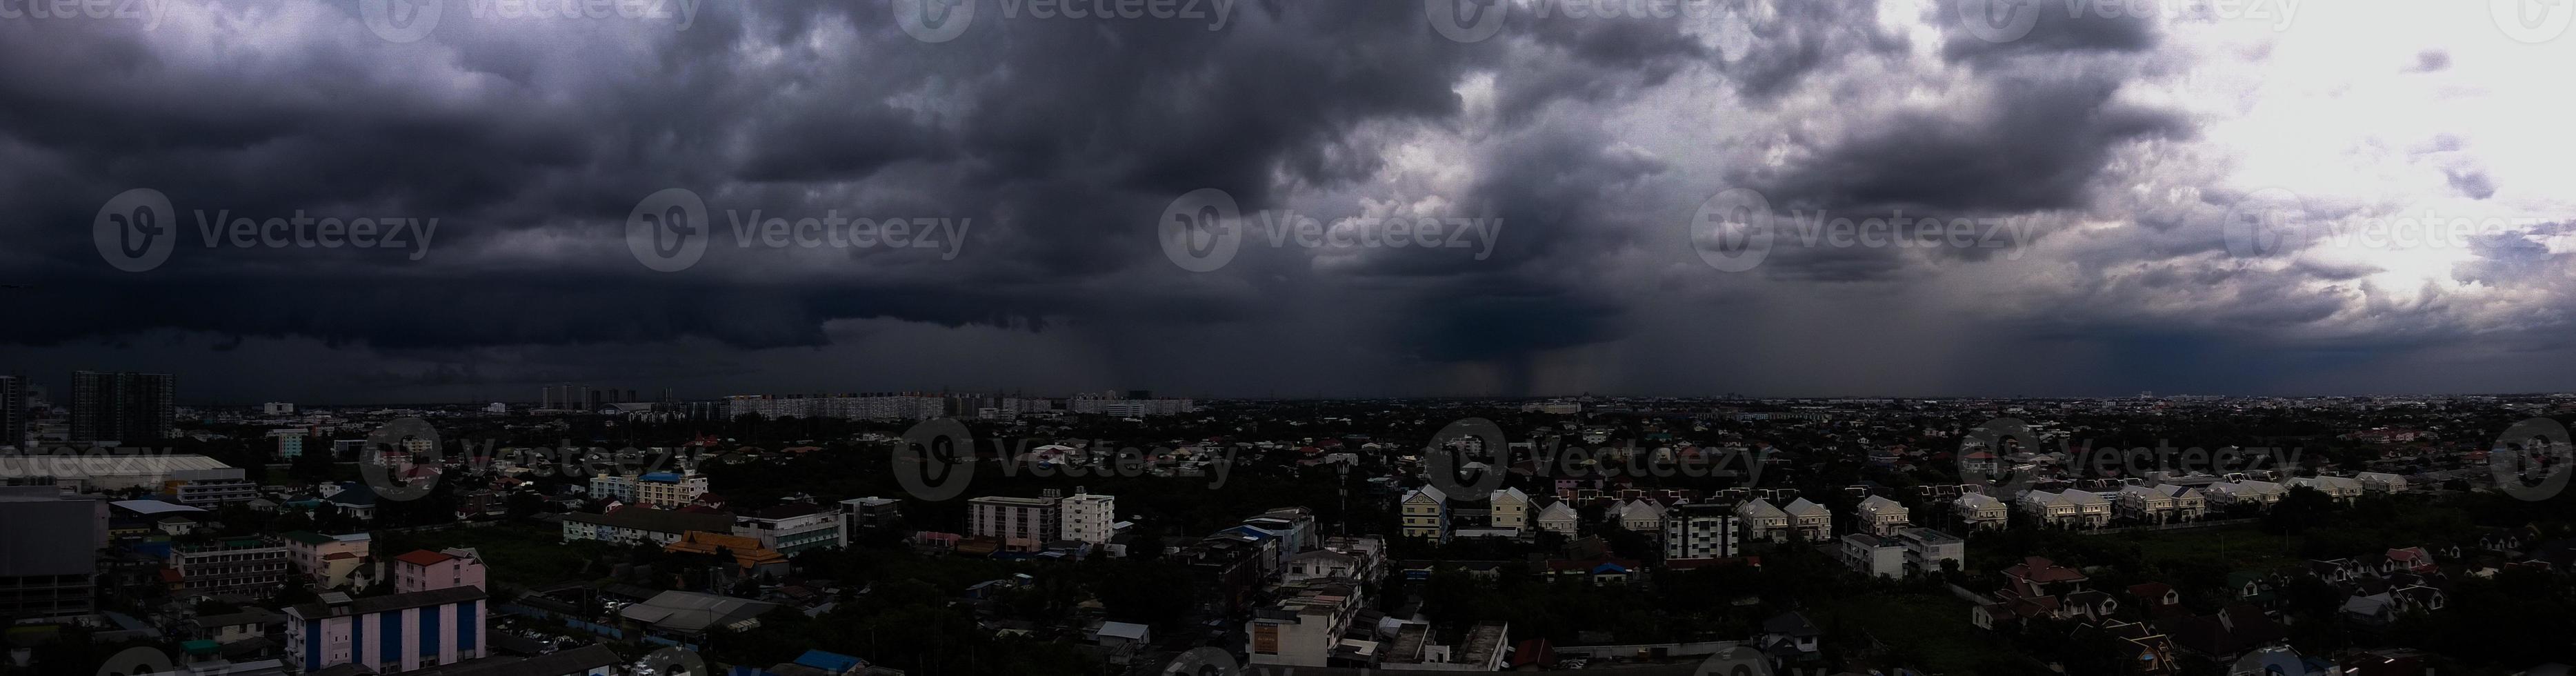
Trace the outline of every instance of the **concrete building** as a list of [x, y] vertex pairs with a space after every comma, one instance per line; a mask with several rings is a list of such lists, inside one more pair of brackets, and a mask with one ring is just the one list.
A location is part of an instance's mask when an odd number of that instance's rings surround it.
[[708, 478], [693, 471], [683, 472], [656, 472], [637, 475], [598, 475], [591, 478], [591, 495], [596, 498], [609, 499], [667, 509], [675, 509], [692, 503], [700, 496], [709, 492]]
[[18, 620], [56, 620], [85, 615], [94, 611], [98, 548], [107, 523], [107, 502], [66, 497], [50, 485], [23, 487], [0, 487], [0, 624]]
[[487, 590], [487, 569], [474, 549], [451, 548], [437, 552], [417, 550], [393, 558], [393, 579], [396, 593], [410, 593], [468, 587]]
[[348, 586], [368, 561], [371, 553], [371, 535], [364, 532], [341, 535], [329, 535], [305, 531], [292, 531], [280, 535], [288, 552], [288, 560], [299, 575], [325, 588], [340, 588]]
[[866, 529], [896, 527], [902, 518], [900, 502], [894, 499], [879, 497], [861, 497], [841, 501], [837, 510], [841, 520], [843, 537], [845, 543]]
[[1449, 671], [1494, 672], [1503, 668], [1507, 651], [1508, 625], [1502, 622], [1484, 622], [1468, 629], [1460, 645], [1451, 646], [1435, 645], [1427, 623], [1406, 623], [1400, 626], [1393, 641], [1387, 644], [1379, 657], [1379, 663], [1391, 671]]
[[231, 594], [257, 598], [277, 594], [295, 574], [288, 549], [281, 539], [270, 537], [238, 537], [204, 543], [174, 544], [168, 557], [168, 568], [164, 580], [173, 583], [174, 596], [201, 596]]
[[27, 385], [20, 376], [0, 375], [0, 447], [29, 448], [30, 427], [29, 422], [29, 404], [26, 391]]
[[1062, 499], [1060, 512], [1062, 520], [1060, 532], [1062, 538], [1105, 546], [1115, 533], [1115, 497], [1106, 495], [1090, 494], [1083, 488], [1077, 487], [1074, 495]]
[[1280, 591], [1281, 600], [1256, 610], [1244, 629], [1250, 640], [1247, 650], [1247, 664], [1298, 667], [1325, 667], [1338, 661], [1364, 663], [1366, 659], [1343, 644], [1342, 638], [1353, 630], [1352, 623], [1367, 606], [1364, 602], [1364, 587], [1340, 581], [1316, 581], [1285, 586]]
[[835, 512], [810, 503], [784, 503], [737, 517], [732, 534], [755, 539], [761, 546], [789, 556], [813, 549], [840, 549], [844, 544], [839, 515]]
[[1446, 542], [1450, 534], [1450, 526], [1448, 518], [1448, 497], [1438, 488], [1427, 485], [1407, 492], [1400, 500], [1401, 524], [1400, 534], [1405, 537], [1430, 539], [1435, 542]]
[[1724, 506], [1712, 504], [1683, 504], [1667, 509], [1661, 525], [1662, 544], [1666, 561], [1730, 558], [1738, 554], [1738, 531], [1734, 514]]
[[137, 489], [158, 493], [182, 471], [230, 469], [228, 465], [204, 455], [142, 455], [139, 451], [99, 448], [82, 455], [46, 455], [0, 456], [0, 476], [17, 485], [53, 485], [83, 493], [108, 492]]
[[1913, 575], [1936, 573], [1942, 569], [1941, 561], [1950, 561], [1955, 566], [1964, 565], [1964, 540], [1932, 529], [1904, 527], [1893, 530], [1891, 536], [1871, 533], [1853, 533], [1842, 538], [1841, 558], [1856, 572], [1875, 577], [1901, 578]]
[[969, 499], [969, 536], [997, 538], [1004, 548], [1011, 551], [1038, 551], [1047, 543], [1061, 539], [1060, 499], [1050, 497], [1028, 498], [999, 496], [988, 496]]
[[1872, 495], [1860, 502], [1855, 508], [1856, 526], [1873, 535], [1892, 535], [1896, 529], [1910, 525], [1910, 510], [1900, 503], [1882, 496]]
[[223, 468], [175, 470], [163, 484], [161, 494], [169, 497], [180, 504], [212, 509], [227, 504], [246, 502], [257, 497], [257, 485], [247, 479], [247, 470], [239, 468]]
[[1737, 505], [1734, 513], [1743, 530], [1743, 540], [1750, 542], [1779, 542], [1788, 540], [1791, 532], [1789, 514], [1761, 498], [1751, 498]]
[[489, 656], [484, 592], [477, 587], [461, 587], [351, 600], [345, 594], [325, 594], [323, 601], [292, 606], [287, 611], [287, 655], [290, 662], [307, 674], [350, 663], [360, 665], [375, 673], [409, 671]]
[[2213, 506], [2240, 506], [2251, 505], [2266, 509], [2278, 502], [2286, 491], [2280, 484], [2254, 480], [2214, 483], [2202, 491]]

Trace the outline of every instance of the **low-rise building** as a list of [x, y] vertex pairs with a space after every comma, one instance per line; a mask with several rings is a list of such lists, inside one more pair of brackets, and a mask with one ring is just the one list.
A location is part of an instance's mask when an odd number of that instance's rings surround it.
[[2365, 490], [2362, 482], [2352, 478], [2319, 475], [2312, 477], [2298, 477], [2287, 480], [2287, 486], [2293, 488], [2303, 487], [2316, 490], [2340, 502], [2350, 502], [2356, 500], [2364, 494]]
[[172, 584], [174, 593], [185, 596], [205, 596], [228, 594], [257, 598], [271, 596], [282, 590], [294, 573], [287, 548], [279, 539], [264, 537], [236, 537], [201, 543], [173, 544], [164, 578]]
[[1707, 504], [1683, 504], [1667, 509], [1661, 525], [1661, 534], [1666, 561], [1730, 558], [1738, 554], [1738, 531], [1734, 514], [1723, 505]]
[[2001, 529], [2007, 527], [2008, 507], [2001, 501], [1981, 493], [1963, 493], [1953, 502], [1953, 509], [1962, 524], [1971, 529]]
[[564, 541], [594, 540], [623, 544], [667, 545], [680, 539], [682, 535], [690, 531], [729, 532], [735, 519], [727, 514], [676, 511], [629, 505], [604, 514], [570, 513], [563, 516], [561, 525]]
[[1580, 519], [1578, 512], [1565, 502], [1557, 501], [1550, 503], [1539, 510], [1534, 520], [1537, 529], [1559, 534], [1569, 538], [1577, 537]]
[[2255, 480], [2215, 483], [2203, 490], [2209, 502], [2216, 506], [2254, 506], [2266, 509], [2280, 500], [2286, 490], [2279, 484]]
[[393, 579], [397, 593], [407, 593], [464, 587], [487, 588], [487, 570], [477, 553], [469, 549], [451, 548], [439, 552], [416, 550], [393, 558]]
[[489, 656], [484, 592], [476, 587], [456, 588], [355, 599], [339, 593], [326, 594], [322, 601], [292, 606], [287, 611], [287, 654], [289, 661], [306, 674], [342, 665], [358, 664], [375, 673], [409, 671]]
[[1489, 498], [1489, 526], [1496, 528], [1505, 528], [1519, 530], [1530, 528], [1529, 519], [1530, 496], [1517, 488], [1507, 488], [1492, 492]]
[[1910, 510], [1900, 503], [1882, 496], [1871, 495], [1855, 506], [1856, 525], [1866, 532], [1875, 535], [1892, 535], [1896, 529], [1910, 525]]
[[1244, 626], [1250, 642], [1246, 650], [1248, 665], [1324, 667], [1345, 664], [1366, 664], [1366, 656], [1354, 646], [1345, 645], [1345, 637], [1355, 633], [1367, 636], [1375, 627], [1353, 626], [1364, 608], [1364, 588], [1354, 583], [1335, 581], [1315, 581], [1282, 587], [1279, 601], [1255, 610], [1252, 618]]
[[1745, 542], [1777, 542], [1788, 540], [1791, 532], [1789, 514], [1763, 499], [1753, 498], [1738, 504], [1735, 509], [1735, 515], [1743, 530]]
[[290, 531], [281, 536], [297, 573], [326, 589], [347, 588], [371, 559], [371, 536], [365, 532], [335, 535], [322, 534], [308, 531]]
[[1402, 496], [1399, 502], [1401, 525], [1400, 532], [1404, 537], [1429, 539], [1435, 542], [1446, 542], [1450, 534], [1448, 519], [1448, 497], [1437, 487], [1427, 485], [1409, 491]]
[[1037, 551], [1048, 543], [1060, 539], [1060, 499], [1051, 497], [1032, 498], [1003, 496], [987, 496], [969, 499], [969, 535], [998, 539], [1005, 550], [1023, 552]]
[[1801, 497], [1794, 500], [1781, 509], [1789, 516], [1791, 530], [1799, 537], [1810, 542], [1825, 542], [1833, 537], [1832, 515], [1829, 508]]
[[839, 514], [810, 503], [795, 502], [776, 505], [736, 517], [731, 534], [755, 539], [761, 546], [789, 556], [812, 549], [838, 549], [844, 545]]

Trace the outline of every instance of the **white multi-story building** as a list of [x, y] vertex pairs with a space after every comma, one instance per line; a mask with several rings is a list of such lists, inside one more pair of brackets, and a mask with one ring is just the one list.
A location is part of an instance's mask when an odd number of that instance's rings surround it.
[[1614, 515], [1622, 527], [1633, 532], [1648, 534], [1659, 533], [1666, 508], [1652, 500], [1639, 498], [1618, 505]]
[[1955, 565], [1964, 565], [1964, 540], [1933, 529], [1902, 527], [1894, 530], [1892, 535], [1879, 535], [1871, 533], [1853, 533], [1842, 538], [1842, 559], [1856, 572], [1877, 577], [1898, 578], [1941, 571], [1941, 561], [1951, 561]]
[[1429, 539], [1436, 542], [1447, 542], [1450, 532], [1448, 518], [1447, 495], [1435, 487], [1426, 485], [1408, 492], [1399, 501], [1401, 524], [1400, 532], [1404, 537]]
[[2001, 501], [1981, 493], [1963, 493], [1954, 503], [1954, 510], [1961, 522], [1971, 529], [2002, 528], [2007, 527], [2008, 507]]
[[1087, 542], [1096, 545], [1106, 545], [1114, 534], [1115, 512], [1115, 500], [1112, 496], [1087, 493], [1085, 489], [1077, 487], [1074, 495], [1064, 498], [1061, 503], [1062, 526], [1061, 535], [1063, 539]]
[[177, 576], [184, 596], [207, 596], [226, 594], [258, 598], [275, 594], [294, 575], [288, 549], [281, 540], [267, 537], [239, 537], [198, 544], [173, 544], [168, 560], [171, 573]]
[[1686, 504], [1675, 506], [1667, 510], [1661, 525], [1664, 555], [1667, 560], [1682, 560], [1728, 558], [1736, 556], [1738, 536], [1734, 514], [1722, 505], [1706, 504]]
[[1882, 496], [1872, 495], [1860, 502], [1855, 509], [1856, 525], [1874, 535], [1891, 535], [1895, 529], [1910, 525], [1910, 511], [1902, 504]]
[[317, 673], [331, 667], [352, 664], [364, 665], [369, 673], [396, 673], [487, 657], [491, 646], [486, 634], [485, 595], [481, 589], [469, 586], [355, 599], [339, 594], [326, 595], [325, 600], [287, 608], [287, 660], [304, 673]]
[[1247, 662], [1254, 665], [1324, 667], [1342, 647], [1342, 637], [1351, 631], [1353, 623], [1365, 607], [1363, 586], [1342, 582], [1318, 580], [1282, 587], [1279, 602], [1255, 610], [1253, 618], [1244, 625], [1250, 641], [1246, 648]]
[[682, 472], [657, 472], [638, 475], [595, 475], [590, 480], [590, 493], [593, 497], [669, 509], [689, 505], [710, 490], [709, 478], [693, 471]]
[[1035, 551], [1061, 538], [1060, 499], [1048, 497], [1030, 498], [999, 496], [988, 496], [969, 499], [969, 534], [973, 536], [997, 538], [1005, 549], [1013, 551]]
[[2178, 519], [2179, 512], [2176, 498], [2162, 487], [2132, 486], [2124, 486], [2119, 493], [2115, 505], [2116, 512], [2122, 517], [2145, 523], [2164, 523]]
[[2021, 502], [2023, 509], [2043, 523], [2051, 525], [2097, 528], [2107, 524], [2110, 516], [2110, 503], [2093, 492], [2078, 490], [2055, 492], [2034, 490], [2023, 495]]

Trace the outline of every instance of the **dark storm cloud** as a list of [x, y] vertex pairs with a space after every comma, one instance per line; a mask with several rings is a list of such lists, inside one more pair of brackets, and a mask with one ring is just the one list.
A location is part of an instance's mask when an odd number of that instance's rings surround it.
[[[1943, 49], [1945, 56], [1955, 61], [1985, 63], [2017, 56], [2052, 56], [2065, 53], [2100, 52], [2136, 52], [2154, 47], [2160, 39], [2153, 17], [2098, 9], [2104, 5], [2090, 2], [2062, 2], [2054, 0], [1941, 0], [1939, 13], [1952, 29]], [[2027, 13], [2031, 22], [2026, 33], [1998, 32], [1994, 40], [1967, 30], [1963, 22], [1979, 20], [1978, 12], [1993, 11], [1996, 17], [2009, 17], [2015, 12]], [[2014, 22], [2003, 18], [1992, 18], [1995, 25], [2010, 26]], [[2110, 7], [2123, 8], [2128, 5], [2113, 3]]]
[[1789, 171], [1770, 187], [1773, 200], [1828, 205], [1887, 205], [1950, 210], [1990, 210], [2010, 213], [2079, 207], [2086, 203], [2086, 183], [2100, 170], [2110, 147], [2138, 139], [2188, 133], [2189, 127], [2179, 116], [2114, 101], [2114, 84], [2090, 80], [2026, 78], [2006, 83], [1980, 114], [1967, 119], [1939, 110], [1910, 111], [1866, 126], [1850, 138], [1838, 140], [1817, 159]]

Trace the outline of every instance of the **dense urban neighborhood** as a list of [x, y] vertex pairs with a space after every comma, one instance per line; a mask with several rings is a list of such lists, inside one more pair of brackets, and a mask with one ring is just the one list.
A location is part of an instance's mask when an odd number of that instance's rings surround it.
[[697, 401], [609, 388], [546, 386], [534, 401], [412, 406], [185, 406], [170, 375], [80, 371], [65, 394], [0, 377], [11, 452], [0, 456], [0, 614], [7, 614], [7, 670], [34, 674], [664, 675], [1404, 673], [1470, 671], [1630, 674], [2334, 674], [2566, 674], [2576, 661], [2576, 508], [2563, 420], [2576, 410], [2570, 395], [2333, 398], [1901, 399], [1191, 400], [1116, 390], [1062, 397], [944, 393], [752, 395]]

